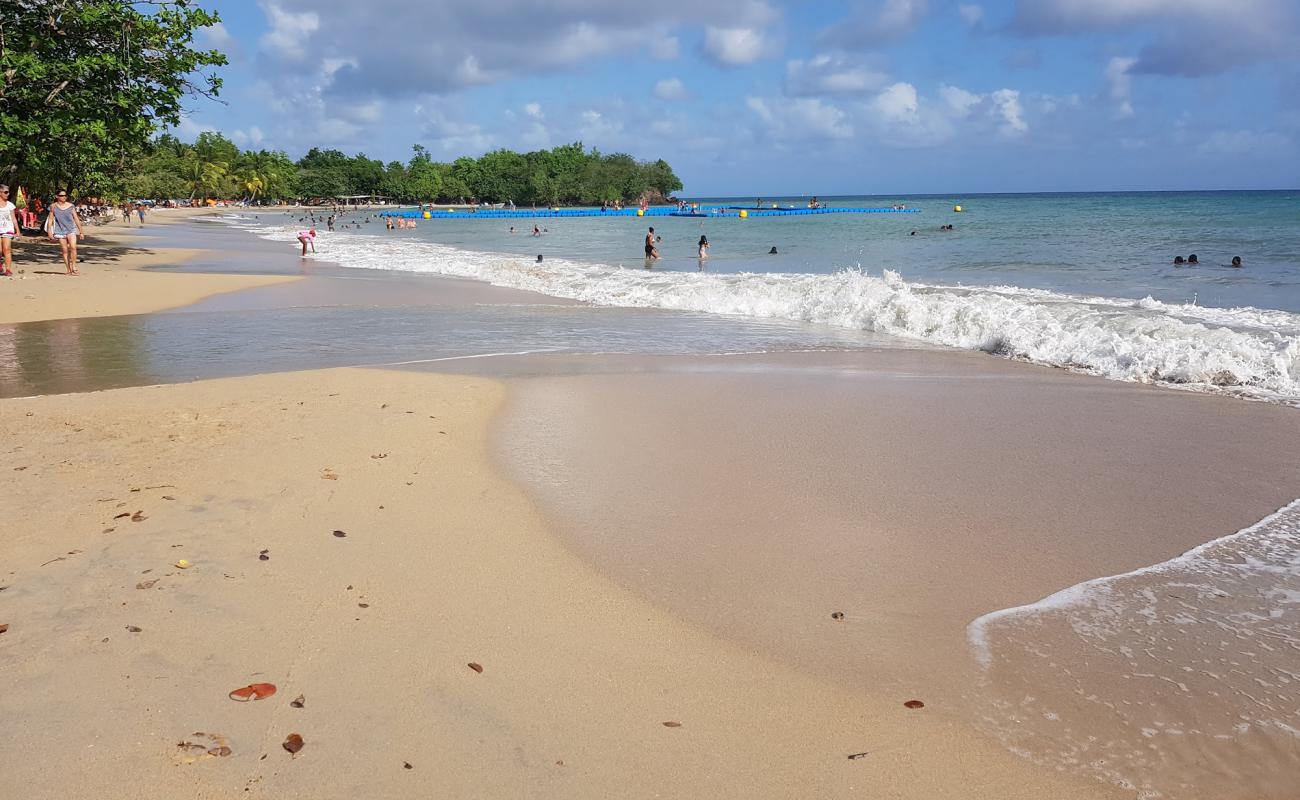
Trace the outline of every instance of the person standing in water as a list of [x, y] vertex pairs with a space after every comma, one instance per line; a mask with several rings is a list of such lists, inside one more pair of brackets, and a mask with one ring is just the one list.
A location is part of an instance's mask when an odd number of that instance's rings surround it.
[[59, 191], [56, 195], [56, 201], [51, 205], [46, 224], [46, 232], [49, 237], [60, 242], [63, 261], [68, 275], [79, 275], [76, 269], [77, 257], [77, 242], [79, 237], [84, 237], [84, 228], [74, 205], [68, 201], [66, 191]]
[[316, 237], [316, 232], [313, 228], [299, 231], [297, 237], [302, 246], [302, 257], [306, 256], [309, 244], [313, 255], [315, 252], [314, 245], [314, 241]]
[[660, 258], [656, 245], [655, 231], [653, 227], [649, 227], [648, 232], [645, 238], [644, 251], [647, 262]]
[[698, 258], [701, 260], [707, 259], [709, 255], [708, 252], [710, 245], [706, 235], [701, 235], [698, 244]]
[[0, 260], [0, 276], [12, 276], [12, 254], [11, 250], [12, 240], [22, 236], [21, 227], [15, 216], [16, 206], [9, 200], [10, 190], [7, 184], [0, 184]]

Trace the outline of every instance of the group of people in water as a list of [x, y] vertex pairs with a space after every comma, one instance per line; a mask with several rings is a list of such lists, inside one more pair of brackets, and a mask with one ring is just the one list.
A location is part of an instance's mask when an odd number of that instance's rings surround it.
[[[1181, 256], [1175, 256], [1173, 263], [1176, 266], [1193, 266], [1201, 264], [1197, 255], [1193, 253], [1185, 259]], [[1230, 263], [1222, 266], [1229, 266], [1233, 268], [1243, 268], [1243, 262], [1240, 256], [1233, 256]]]

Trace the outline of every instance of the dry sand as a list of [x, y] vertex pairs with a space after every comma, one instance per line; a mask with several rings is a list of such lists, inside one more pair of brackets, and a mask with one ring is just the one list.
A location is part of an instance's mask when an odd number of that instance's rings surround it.
[[124, 226], [119, 220], [100, 226], [86, 225], [87, 238], [80, 240], [77, 253], [84, 261], [78, 265], [80, 276], [68, 276], [62, 263], [59, 245], [42, 237], [28, 236], [14, 243], [14, 278], [0, 278], [0, 324], [71, 318], [143, 313], [188, 305], [211, 295], [296, 280], [291, 276], [180, 274], [144, 270], [180, 265], [200, 252], [192, 249], [151, 247], [138, 236], [154, 225], [165, 225], [213, 212], [206, 209], [166, 209], [148, 214], [145, 228]]
[[[908, 711], [903, 697], [864, 686], [850, 689], [679, 621], [601, 576], [550, 536], [530, 502], [491, 467], [486, 431], [505, 394], [502, 385], [481, 379], [363, 370], [332, 370], [0, 402], [0, 474], [6, 475], [6, 533], [0, 543], [0, 659], [0, 757], [7, 794], [24, 798], [115, 798], [704, 797], [1097, 798], [1108, 790], [1035, 770], [955, 721], [939, 703]], [[253, 681], [277, 684], [275, 696], [243, 705], [226, 694]], [[177, 743], [214, 742], [218, 734], [232, 754], [206, 757]], [[293, 757], [280, 746], [290, 732], [302, 735], [306, 748]]]

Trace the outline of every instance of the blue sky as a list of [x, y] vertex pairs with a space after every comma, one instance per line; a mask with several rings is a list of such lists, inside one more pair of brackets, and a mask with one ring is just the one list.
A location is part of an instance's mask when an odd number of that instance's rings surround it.
[[655, 3], [586, 0], [371, 3], [345, 0], [200, 0], [224, 19], [199, 41], [229, 53], [221, 104], [196, 100], [178, 132], [185, 139], [204, 129], [219, 129], [245, 147], [281, 148], [296, 158], [313, 145], [404, 162], [417, 142], [445, 161], [502, 147], [524, 151], [573, 142], [671, 163], [691, 195], [914, 193], [1300, 187], [1300, 3], [1295, 0], [871, 0], [863, 2], [737, 0]]

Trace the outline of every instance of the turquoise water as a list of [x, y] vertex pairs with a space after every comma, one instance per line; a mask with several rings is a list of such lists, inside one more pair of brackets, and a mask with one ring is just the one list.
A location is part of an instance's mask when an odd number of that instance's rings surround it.
[[[625, 218], [432, 220], [397, 234], [470, 249], [633, 266], [641, 265], [642, 237], [650, 224], [663, 239], [656, 269], [696, 272], [698, 236], [707, 234], [712, 246], [706, 268], [714, 272], [784, 272], [825, 273], [854, 266], [870, 271], [895, 270], [906, 280], [978, 286], [1007, 285], [1063, 292], [1228, 307], [1250, 306], [1300, 312], [1300, 190], [1233, 192], [1035, 194], [822, 197], [825, 205], [862, 208], [905, 204], [921, 214], [855, 214], [755, 219]], [[751, 204], [758, 198], [687, 198], [702, 203]], [[807, 198], [764, 197], [763, 204], [804, 205]], [[1197, 253], [1201, 266], [1174, 267], [1173, 258]], [[1228, 266], [1233, 256], [1241, 256], [1246, 266], [1239, 271]], [[548, 231], [540, 238], [529, 235], [534, 222]], [[360, 231], [385, 233], [374, 221]], [[939, 228], [952, 223], [951, 233]]]
[[[854, 214], [757, 218], [596, 217], [523, 219], [476, 218], [420, 220], [414, 229], [386, 231], [380, 218], [353, 213], [318, 240], [316, 259], [364, 269], [452, 275], [607, 306], [648, 308], [813, 323], [986, 352], [1128, 381], [1159, 383], [1300, 403], [1300, 191], [1053, 194], [821, 198], [824, 204], [858, 208], [906, 205], [914, 214]], [[233, 221], [269, 239], [292, 242], [306, 210]], [[643, 236], [653, 224], [662, 258], [649, 264], [642, 256]], [[694, 198], [702, 203], [753, 204], [757, 198]], [[696, 258], [701, 234], [711, 242], [710, 259]], [[764, 204], [803, 205], [803, 198], [763, 198]], [[1175, 266], [1173, 257], [1196, 253], [1199, 265]], [[735, 349], [724, 337], [715, 344], [722, 351]], [[1230, 267], [1232, 256], [1241, 256], [1245, 268]]]

